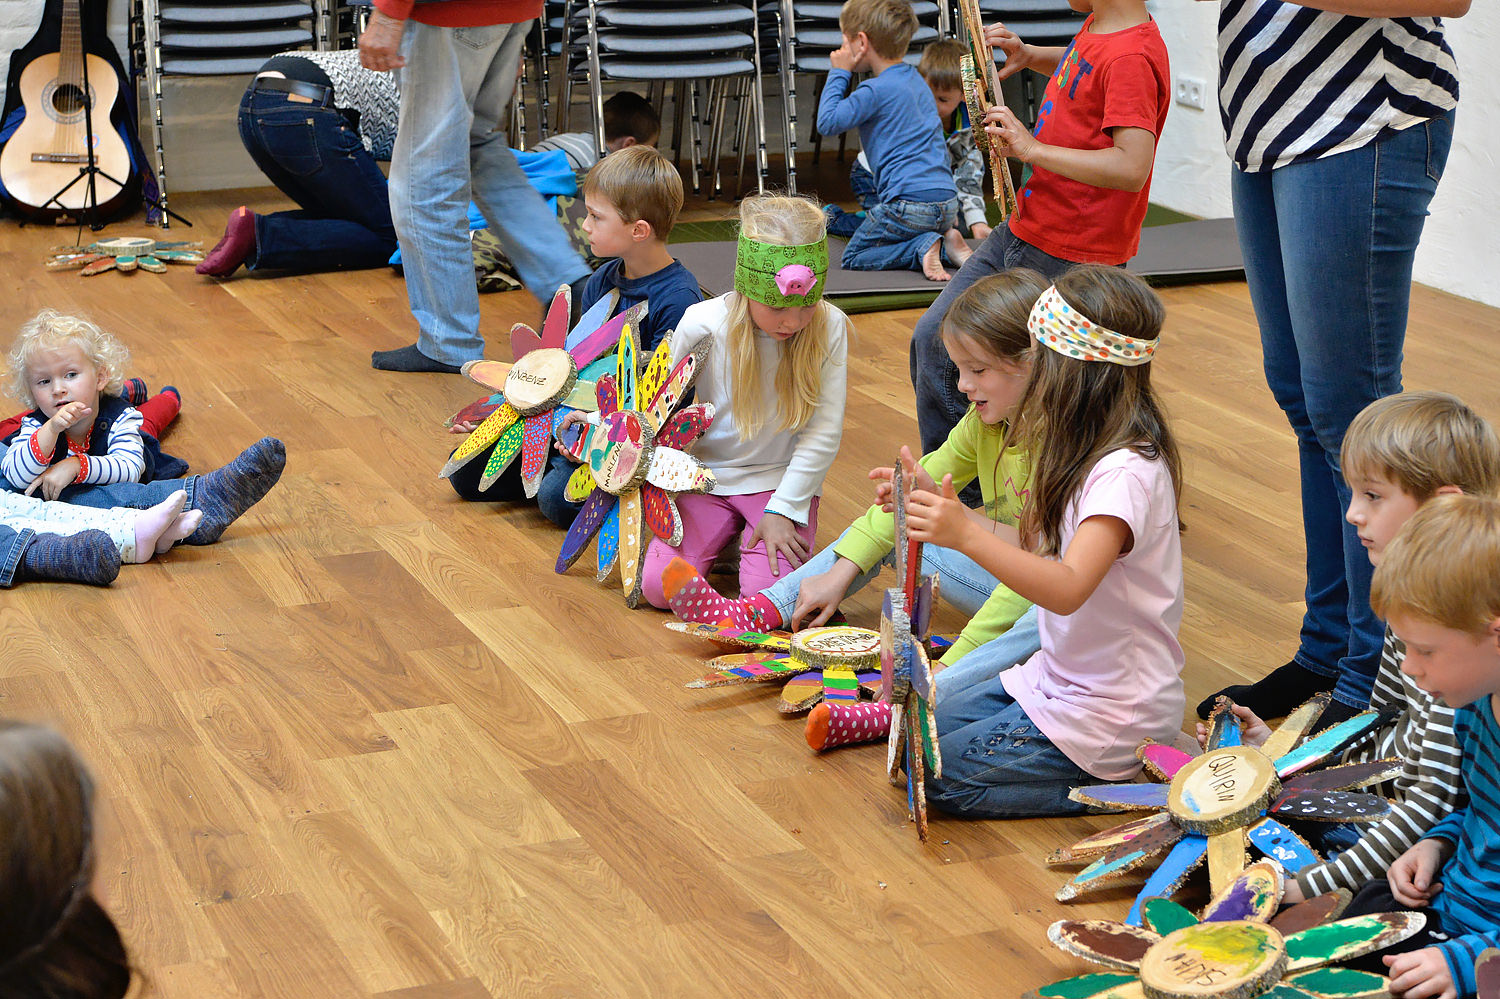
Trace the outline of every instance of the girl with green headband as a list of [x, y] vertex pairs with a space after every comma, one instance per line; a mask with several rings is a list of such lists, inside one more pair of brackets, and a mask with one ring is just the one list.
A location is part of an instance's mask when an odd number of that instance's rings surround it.
[[675, 548], [653, 538], [642, 571], [644, 596], [656, 607], [667, 607], [661, 572], [678, 555], [700, 572], [708, 571], [718, 553], [736, 534], [740, 535], [740, 587], [753, 594], [802, 564], [812, 554], [821, 486], [841, 443], [845, 402], [848, 318], [822, 297], [828, 262], [823, 212], [815, 202], [799, 197], [759, 196], [743, 200], [734, 291], [688, 308], [671, 338], [674, 363], [706, 341], [711, 344], [708, 360], [696, 377], [695, 398], [715, 406], [715, 420], [695, 446], [694, 454], [714, 471], [718, 483], [709, 495], [680, 495], [683, 541]]

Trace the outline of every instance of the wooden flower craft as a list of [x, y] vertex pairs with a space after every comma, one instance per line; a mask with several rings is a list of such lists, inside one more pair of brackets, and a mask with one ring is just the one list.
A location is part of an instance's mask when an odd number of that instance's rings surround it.
[[568, 498], [584, 499], [584, 505], [566, 534], [555, 568], [559, 574], [567, 571], [597, 534], [598, 539], [598, 579], [603, 582], [618, 561], [627, 606], [636, 607], [641, 597], [641, 569], [649, 537], [653, 535], [674, 546], [682, 541], [682, 521], [674, 499], [679, 492], [707, 492], [715, 483], [713, 472], [685, 451], [713, 422], [713, 404], [699, 403], [677, 409], [707, 355], [707, 343], [670, 368], [670, 337], [664, 337], [638, 381], [630, 367], [622, 369], [620, 380], [607, 374], [596, 383], [597, 423], [558, 429], [558, 449], [581, 465], [568, 484]]
[[1373, 822], [1390, 809], [1385, 798], [1352, 790], [1389, 779], [1401, 772], [1401, 760], [1380, 760], [1317, 769], [1380, 723], [1378, 714], [1369, 711], [1332, 727], [1293, 748], [1330, 701], [1325, 692], [1298, 707], [1259, 749], [1242, 744], [1240, 727], [1227, 698], [1220, 698], [1211, 716], [1205, 751], [1196, 757], [1166, 744], [1145, 743], [1136, 753], [1152, 776], [1171, 783], [1104, 785], [1075, 788], [1070, 795], [1075, 801], [1121, 810], [1154, 810], [1156, 814], [1100, 832], [1053, 854], [1050, 865], [1096, 858], [1056, 894], [1063, 902], [1109, 882], [1168, 851], [1141, 890], [1127, 918], [1131, 924], [1140, 924], [1144, 899], [1174, 894], [1207, 856], [1212, 891], [1222, 892], [1246, 865], [1246, 842], [1293, 873], [1321, 859], [1304, 840], [1279, 820], [1286, 818], [1333, 822]]
[[79, 270], [81, 276], [93, 276], [112, 270], [125, 274], [140, 270], [154, 273], [165, 273], [168, 264], [197, 264], [204, 259], [201, 242], [163, 242], [147, 237], [119, 237], [82, 246], [62, 245], [52, 247], [44, 267], [49, 270]]
[[1210, 902], [1200, 918], [1168, 898], [1150, 898], [1144, 905], [1145, 927], [1109, 920], [1064, 920], [1049, 927], [1049, 939], [1063, 951], [1126, 973], [1096, 973], [1059, 981], [1028, 993], [1026, 999], [1338, 999], [1370, 999], [1387, 996], [1387, 979], [1381, 975], [1331, 965], [1391, 946], [1417, 933], [1427, 921], [1421, 913], [1380, 913], [1327, 922], [1349, 902], [1347, 893], [1317, 896], [1274, 917], [1282, 892], [1282, 874], [1279, 865], [1265, 861], [1249, 866]]
[[820, 627], [793, 634], [785, 632], [758, 633], [725, 626], [669, 621], [668, 629], [724, 645], [755, 648], [757, 652], [725, 654], [709, 662], [712, 672], [685, 685], [690, 688], [710, 688], [766, 683], [782, 683], [778, 711], [790, 715], [805, 714], [821, 701], [848, 702], [874, 698], [879, 692], [881, 674], [873, 669], [880, 659], [880, 634], [867, 629], [844, 626]]
[[483, 419], [438, 473], [443, 477], [450, 476], [494, 445], [477, 488], [487, 491], [519, 455], [521, 459], [521, 477], [526, 496], [536, 496], [551, 448], [555, 429], [563, 417], [562, 407], [593, 409], [596, 403], [594, 383], [578, 381], [579, 370], [623, 341], [621, 355], [633, 358], [634, 330], [647, 310], [644, 302], [599, 325], [599, 309], [591, 310], [571, 333], [567, 330], [572, 294], [567, 285], [560, 287], [548, 310], [540, 337], [526, 324], [516, 324], [510, 333], [514, 364], [483, 360], [467, 362], [461, 372], [496, 394], [472, 404], [449, 421]]

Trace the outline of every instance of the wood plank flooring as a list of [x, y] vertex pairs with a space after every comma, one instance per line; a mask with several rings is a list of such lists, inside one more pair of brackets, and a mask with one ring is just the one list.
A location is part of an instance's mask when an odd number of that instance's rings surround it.
[[[1048, 946], [1043, 928], [1061, 915], [1120, 916], [1133, 887], [1072, 907], [1051, 900], [1066, 875], [1042, 865], [1049, 851], [1109, 822], [1097, 818], [981, 823], [934, 818], [931, 843], [919, 847], [900, 794], [882, 780], [883, 745], [810, 754], [799, 722], [778, 716], [764, 691], [685, 691], [712, 650], [665, 631], [658, 611], [632, 611], [582, 569], [560, 577], [550, 569], [561, 538], [532, 508], [460, 503], [436, 473], [453, 442], [439, 421], [480, 393], [461, 377], [375, 373], [367, 355], [415, 338], [402, 281], [387, 271], [210, 281], [185, 270], [87, 279], [41, 270], [42, 251], [73, 233], [0, 223], [0, 264], [12, 290], [0, 305], [4, 336], [43, 305], [89, 313], [133, 348], [133, 374], [180, 387], [186, 407], [166, 446], [206, 471], [265, 433], [283, 438], [290, 458], [281, 485], [212, 548], [187, 548], [124, 573], [108, 590], [28, 583], [0, 595], [0, 712], [58, 725], [92, 762], [101, 786], [99, 891], [122, 925], [149, 996], [476, 999], [483, 997], [1007, 997], [1084, 967]], [[1225, 682], [1257, 677], [1289, 656], [1300, 617], [1301, 561], [1295, 446], [1260, 374], [1258, 336], [1243, 283], [1165, 289], [1169, 315], [1157, 375], [1186, 451], [1187, 686], [1190, 704]], [[822, 544], [868, 503], [866, 470], [916, 439], [905, 349], [916, 311], [856, 317], [848, 423], [822, 506]], [[1489, 354], [1500, 312], [1418, 288], [1407, 347], [1407, 385], [1451, 389], [1500, 420]], [[280, 206], [271, 191], [174, 199], [199, 226], [171, 233], [213, 242], [233, 205]], [[499, 359], [510, 323], [539, 318], [535, 301], [520, 292], [483, 298], [484, 328]], [[845, 605], [854, 623], [874, 623], [879, 603], [874, 588]], [[689, 218], [713, 217], [725, 205], [694, 200]]]

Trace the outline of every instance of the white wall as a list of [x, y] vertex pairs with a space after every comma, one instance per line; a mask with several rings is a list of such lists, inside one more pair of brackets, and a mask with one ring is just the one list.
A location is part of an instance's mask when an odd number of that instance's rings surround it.
[[[1500, 307], [1500, 77], [1488, 68], [1500, 46], [1500, 7], [1491, 0], [1477, 0], [1466, 17], [1447, 21], [1447, 34], [1459, 64], [1461, 87], [1454, 145], [1425, 230], [1416, 265], [1416, 281]], [[1231, 215], [1227, 158], [1217, 106], [1211, 101], [1206, 112], [1174, 104], [1156, 160], [1151, 199], [1165, 206], [1207, 218]], [[1188, 0], [1150, 0], [1150, 7], [1168, 46], [1174, 77], [1187, 75], [1206, 81], [1212, 92], [1217, 86], [1216, 36], [1218, 4]]]
[[[0, 98], [2, 98], [9, 69], [9, 59], [13, 50], [29, 42], [38, 29], [44, 8], [44, 0], [0, 0]], [[128, 69], [127, 38], [128, 3], [124, 0], [88, 0], [88, 2], [109, 2], [108, 15], [109, 32], [122, 61]]]

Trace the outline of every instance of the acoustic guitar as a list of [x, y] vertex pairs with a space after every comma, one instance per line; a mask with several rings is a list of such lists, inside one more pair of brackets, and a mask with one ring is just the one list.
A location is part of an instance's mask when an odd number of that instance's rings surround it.
[[[101, 218], [116, 215], [133, 188], [132, 166], [126, 143], [111, 122], [120, 93], [115, 71], [105, 59], [83, 51], [81, 23], [81, 0], [63, 0], [59, 52], [37, 56], [21, 73], [19, 87], [26, 118], [0, 151], [0, 181], [20, 211], [35, 218], [57, 219], [97, 205]], [[87, 178], [79, 176], [88, 163], [88, 124], [91, 120], [95, 162], [102, 173], [95, 175], [95, 193], [91, 201]]]

